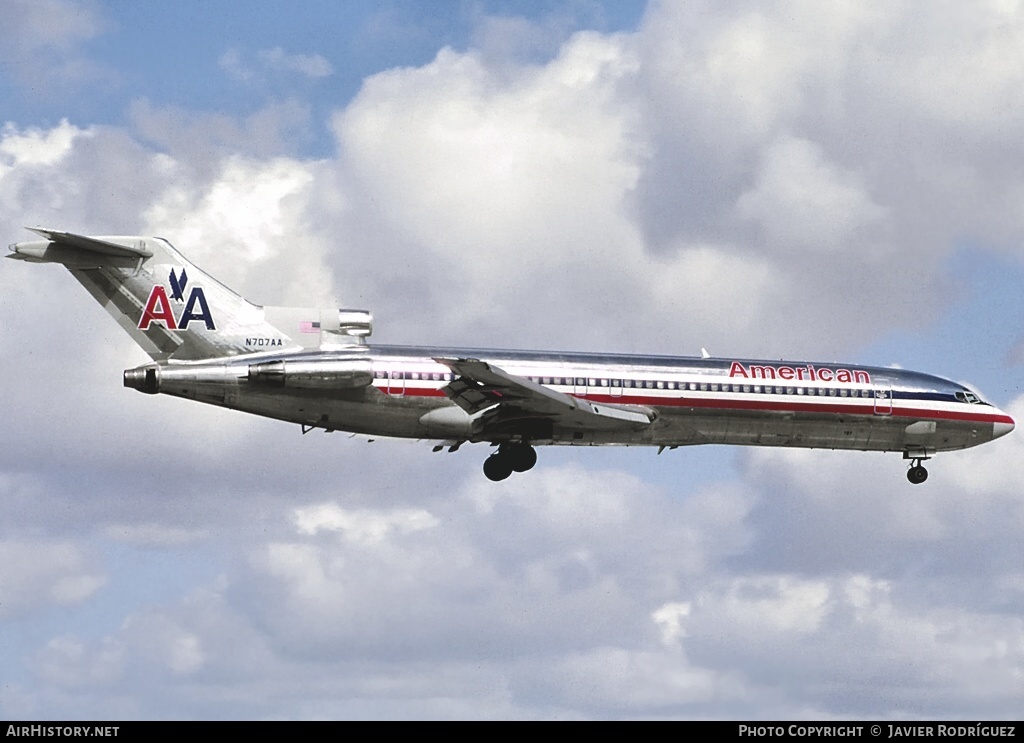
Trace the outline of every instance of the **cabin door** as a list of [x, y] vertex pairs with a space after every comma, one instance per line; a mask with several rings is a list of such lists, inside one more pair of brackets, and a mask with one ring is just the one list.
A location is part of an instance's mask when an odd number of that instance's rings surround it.
[[388, 393], [393, 396], [400, 396], [405, 394], [405, 381], [403, 372], [390, 372], [389, 376]]
[[887, 383], [885, 384], [876, 384], [873, 389], [874, 401], [874, 413], [877, 415], [892, 415], [892, 391], [891, 384]]

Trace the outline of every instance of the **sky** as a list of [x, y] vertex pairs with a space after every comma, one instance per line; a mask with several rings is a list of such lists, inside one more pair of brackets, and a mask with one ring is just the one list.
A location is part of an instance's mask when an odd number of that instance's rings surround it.
[[[120, 2], [0, 0], [0, 233], [10, 243], [32, 238], [25, 225], [84, 233], [162, 235], [203, 268], [257, 304], [364, 307], [375, 312], [374, 342], [459, 346], [785, 358], [903, 366], [969, 382], [1018, 420], [1024, 417], [1024, 8], [1020, 2], [589, 2]], [[544, 448], [533, 471], [496, 484], [482, 477], [483, 444], [436, 455], [424, 444], [299, 431], [299, 427], [122, 388], [121, 373], [147, 357], [60, 266], [0, 263], [0, 719], [1018, 719], [1024, 694], [1024, 439], [1017, 433], [986, 446], [933, 458], [927, 484], [910, 486], [899, 454], [695, 447], [662, 453], [635, 448]]]

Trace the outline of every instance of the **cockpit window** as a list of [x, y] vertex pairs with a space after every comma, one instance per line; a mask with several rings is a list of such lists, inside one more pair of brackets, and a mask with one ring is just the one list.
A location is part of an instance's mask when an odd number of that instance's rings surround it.
[[970, 404], [978, 404], [982, 402], [979, 396], [972, 392], [966, 391], [960, 391], [955, 393], [956, 398], [962, 402]]

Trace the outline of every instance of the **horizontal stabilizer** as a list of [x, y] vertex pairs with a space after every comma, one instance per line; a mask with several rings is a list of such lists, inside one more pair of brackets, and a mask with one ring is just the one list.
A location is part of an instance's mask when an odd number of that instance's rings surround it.
[[130, 238], [136, 245], [125, 245], [98, 238], [40, 228], [26, 228], [31, 231], [37, 233], [56, 245], [74, 248], [112, 256], [138, 258], [148, 258], [154, 254], [139, 243], [142, 242], [136, 238]]

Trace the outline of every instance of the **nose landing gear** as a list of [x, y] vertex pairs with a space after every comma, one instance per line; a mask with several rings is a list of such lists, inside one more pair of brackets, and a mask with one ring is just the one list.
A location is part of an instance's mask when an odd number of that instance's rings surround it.
[[918, 463], [911, 466], [907, 473], [908, 480], [913, 484], [922, 484], [928, 477], [928, 472], [926, 468], [920, 464], [920, 460], [913, 460]]
[[920, 449], [909, 449], [904, 452], [903, 459], [910, 460], [911, 464], [906, 476], [911, 484], [920, 484], [926, 481], [928, 477], [928, 471], [921, 463], [931, 457], [928, 451]]
[[500, 445], [497, 451], [488, 457], [483, 464], [483, 470], [486, 477], [492, 481], [500, 481], [506, 479], [514, 472], [524, 472], [529, 470], [536, 464], [537, 458], [536, 450], [527, 443], [506, 443]]

